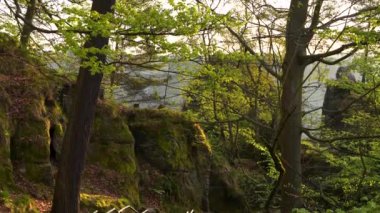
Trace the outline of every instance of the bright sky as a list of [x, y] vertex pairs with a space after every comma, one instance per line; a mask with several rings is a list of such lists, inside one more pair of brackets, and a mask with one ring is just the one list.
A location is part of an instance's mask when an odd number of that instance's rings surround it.
[[[275, 7], [280, 8], [288, 8], [290, 4], [290, 0], [270, 0], [267, 2]], [[219, 8], [216, 10], [221, 13], [225, 13], [229, 11], [233, 6], [231, 5], [235, 4], [230, 2], [232, 1], [226, 1], [229, 2], [224, 4], [220, 3]], [[220, 0], [222, 1], [224, 0]], [[189, 1], [190, 3], [190, 0]]]
[[272, 5], [276, 7], [287, 8], [288, 8], [290, 4], [290, 0], [273, 0], [268, 2], [271, 2]]

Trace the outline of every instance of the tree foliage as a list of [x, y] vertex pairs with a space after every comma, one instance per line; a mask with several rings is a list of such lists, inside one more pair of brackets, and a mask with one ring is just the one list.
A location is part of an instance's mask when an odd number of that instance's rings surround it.
[[[4, 0], [0, 14], [2, 30], [18, 38], [20, 47], [32, 57], [40, 58], [46, 66], [54, 68], [54, 73], [48, 73], [71, 79], [81, 70], [86, 69], [93, 75], [105, 75], [104, 86], [113, 94], [113, 88], [125, 84], [135, 84], [127, 70], [136, 67], [158, 71], [169, 62], [193, 61], [196, 66], [176, 71], [186, 86], [181, 89], [186, 101], [185, 109], [195, 120], [203, 125], [216, 150], [227, 156], [230, 163], [235, 163], [244, 157], [257, 162], [261, 176], [256, 179], [241, 179], [246, 183], [261, 183], [265, 186], [259, 200], [251, 202], [265, 209], [278, 208], [282, 199], [282, 211], [288, 212], [297, 207], [313, 210], [336, 209], [357, 211], [378, 208], [379, 194], [378, 159], [380, 133], [378, 115], [380, 78], [379, 71], [380, 12], [378, 0], [358, 1], [291, 0], [284, 4], [263, 0], [243, 0], [232, 3], [222, 0], [198, 0], [194, 1], [178, 0], [159, 1], [149, 0], [118, 0], [113, 8], [114, 12], [102, 14], [91, 9], [91, 1]], [[332, 129], [322, 122], [310, 121], [310, 114], [315, 112], [321, 121], [320, 108], [310, 109], [306, 106], [312, 86], [317, 84], [315, 91], [326, 86], [349, 91], [345, 106], [336, 112], [343, 116], [342, 129]], [[322, 80], [329, 75], [327, 67], [333, 65], [345, 65], [361, 79], [354, 82], [347, 78], [336, 80]], [[88, 45], [95, 38], [109, 38], [109, 44], [100, 46]], [[258, 189], [253, 187], [250, 196], [254, 195]]]

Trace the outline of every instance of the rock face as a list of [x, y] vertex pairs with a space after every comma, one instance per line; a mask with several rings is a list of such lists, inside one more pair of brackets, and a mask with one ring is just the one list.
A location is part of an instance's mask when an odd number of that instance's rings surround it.
[[130, 131], [125, 118], [122, 113], [122, 109], [115, 105], [102, 103], [98, 105], [95, 119], [90, 142], [88, 147], [87, 162], [88, 165], [94, 164], [114, 171], [119, 174], [117, 185], [118, 190], [122, 196], [128, 198], [131, 204], [135, 206], [140, 205], [138, 182], [137, 163], [135, 153], [135, 140]]
[[137, 158], [142, 168], [140, 175], [141, 179], [140, 184], [144, 186], [145, 190], [149, 190], [149, 187], [155, 188], [162, 193], [164, 204], [164, 208], [170, 209], [173, 212], [177, 211], [182, 212], [193, 209], [205, 211], [209, 210], [208, 198], [210, 166], [211, 148], [201, 128], [190, 121], [181, 114], [164, 110], [154, 110], [145, 109], [141, 110], [127, 111], [127, 118], [131, 131], [134, 136], [136, 143], [135, 147]]
[[246, 208], [247, 204], [243, 194], [243, 191], [239, 188], [239, 184], [236, 176], [232, 174], [233, 169], [229, 163], [224, 159], [214, 159], [212, 162], [212, 167], [210, 175], [210, 189], [209, 191], [210, 205], [212, 212], [228, 212], [235, 213], [252, 212]]
[[[2, 103], [0, 106], [0, 183], [7, 185], [7, 183], [12, 183], [12, 167], [10, 157], [10, 127], [9, 120], [7, 114], [7, 109], [9, 105], [9, 100], [1, 94], [4, 94], [0, 86], [0, 103]], [[0, 187], [1, 189], [1, 184]]]
[[[0, 37], [0, 86], [0, 96], [2, 100], [0, 108], [1, 130], [0, 134], [1, 142], [1, 158], [8, 158], [0, 163], [0, 164], [7, 163], [11, 159], [13, 170], [22, 174], [31, 181], [53, 184], [52, 169], [50, 159], [51, 127], [56, 125], [60, 122], [62, 114], [59, 109], [52, 99], [55, 89], [54, 84], [54, 80], [48, 81], [41, 73], [49, 71], [43, 70], [37, 61], [27, 56], [21, 51], [14, 47], [17, 45], [8, 36], [1, 34]], [[8, 171], [1, 174], [10, 178], [13, 176], [10, 172], [9, 166], [4, 165], [4, 169]]]
[[[328, 86], [326, 92], [324, 99], [322, 110], [322, 115], [324, 115], [324, 122], [326, 126], [332, 129], [339, 130], [344, 129], [345, 125], [343, 121], [347, 114], [347, 109], [351, 103], [355, 100], [355, 96], [353, 92], [349, 89], [348, 89], [333, 85], [334, 86]], [[348, 67], [341, 67], [337, 70], [336, 77], [336, 81], [347, 81], [351, 83], [356, 82], [355, 76], [351, 73], [349, 71]]]
[[[210, 206], [209, 198], [220, 193], [214, 190], [209, 195], [210, 187], [215, 184], [223, 190], [223, 195], [231, 195], [227, 191], [233, 190], [227, 175], [218, 172], [218, 168], [212, 167], [212, 158], [211, 147], [201, 127], [182, 114], [165, 109], [131, 109], [99, 99], [91, 137], [88, 148], [86, 168], [97, 173], [85, 171], [82, 180], [81, 205], [85, 211], [92, 212], [96, 210], [108, 211], [113, 207], [120, 208], [130, 205], [136, 208], [145, 207], [166, 212], [184, 212], [193, 210], [206, 212], [218, 205], [214, 199]], [[70, 91], [61, 91], [67, 88], [62, 85], [62, 80], [47, 80], [43, 72], [50, 72], [39, 67], [38, 62], [31, 59], [15, 48], [15, 44], [6, 36], [0, 34], [0, 59], [0, 189], [11, 187], [15, 173], [34, 183], [40, 183], [50, 186], [54, 185], [54, 175], [59, 158], [70, 101]], [[108, 189], [97, 195], [100, 180], [109, 181]], [[235, 201], [240, 197], [234, 196], [234, 210], [240, 203]], [[96, 178], [95, 182], [87, 184], [88, 178]], [[117, 195], [107, 192], [111, 188], [117, 191]], [[12, 61], [22, 57], [23, 61]], [[212, 174], [211, 169], [217, 171]], [[97, 170], [92, 168], [102, 168]]]

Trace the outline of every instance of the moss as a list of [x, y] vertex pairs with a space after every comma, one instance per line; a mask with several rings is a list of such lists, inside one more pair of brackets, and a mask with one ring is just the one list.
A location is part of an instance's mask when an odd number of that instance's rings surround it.
[[45, 100], [44, 105], [47, 105], [47, 116], [52, 123], [57, 124], [61, 123], [64, 119], [65, 120], [62, 109], [58, 104], [56, 101], [52, 100]]
[[50, 142], [49, 131], [50, 125], [50, 121], [46, 119], [34, 119], [21, 122], [17, 124], [16, 132], [12, 138], [12, 159], [17, 161], [35, 163], [44, 163], [49, 162], [50, 150], [49, 144]]
[[111, 105], [105, 105], [98, 106], [98, 112], [97, 112], [89, 149], [89, 160], [92, 162], [97, 163], [103, 166], [114, 170], [122, 174], [129, 175], [134, 175], [136, 171], [136, 166], [134, 148], [134, 139], [125, 120], [119, 115], [119, 110]]
[[14, 52], [16, 51], [20, 52], [17, 47], [17, 41], [12, 37], [8, 34], [1, 32], [0, 33], [0, 52]]
[[[136, 142], [136, 155], [160, 171], [164, 175], [154, 181], [153, 188], [164, 192], [164, 198], [162, 202], [165, 212], [175, 212], [179, 209], [184, 211], [193, 209], [198, 210], [204, 207], [203, 202], [207, 200], [208, 180], [210, 161], [211, 148], [203, 131], [199, 125], [194, 125], [194, 123], [180, 113], [167, 110], [136, 109], [126, 111], [129, 125]], [[142, 181], [150, 181], [146, 177]]]
[[13, 184], [13, 176], [12, 174], [13, 170], [9, 156], [10, 156], [9, 147], [4, 147], [2, 144], [0, 147], [0, 189], [5, 188]]
[[204, 151], [208, 152], [210, 154], [212, 153], [212, 149], [211, 144], [207, 138], [206, 135], [200, 125], [196, 123], [195, 125], [194, 123], [195, 137], [195, 145], [199, 145], [200, 148], [204, 148], [205, 149]]
[[194, 210], [193, 212], [203, 212], [199, 209], [195, 208], [191, 206], [186, 207], [186, 206], [175, 204], [177, 203], [165, 203], [163, 207], [163, 212], [170, 213], [174, 213], [187, 212], [191, 212], [193, 210]]
[[[61, 113], [59, 109], [52, 99], [53, 91], [56, 85], [55, 84], [53, 75], [49, 76], [52, 72], [48, 72], [37, 58], [18, 49], [17, 42], [10, 36], [0, 33], [0, 65], [0, 104], [0, 155], [0, 182], [4, 178], [8, 179], [8, 173], [11, 169], [9, 161], [9, 154], [15, 166], [23, 172], [33, 180], [41, 180], [51, 176], [48, 165], [50, 162], [50, 136], [49, 138], [50, 118], [55, 124]], [[53, 104], [48, 105], [47, 100], [51, 100]], [[9, 119], [4, 117], [3, 115], [9, 116]], [[45, 178], [40, 178], [46, 176]]]
[[52, 176], [50, 165], [50, 139], [49, 135], [50, 121], [46, 119], [30, 119], [22, 122], [18, 122], [17, 127], [15, 133], [12, 138], [11, 145], [11, 157], [14, 162], [24, 168], [25, 168], [25, 172], [28, 179], [33, 181], [42, 182], [49, 180], [48, 183], [50, 185]]
[[137, 166], [134, 145], [134, 139], [125, 119], [121, 115], [121, 111], [118, 106], [110, 103], [103, 103], [98, 106], [95, 121], [88, 152], [87, 160], [91, 163], [117, 172], [122, 175], [118, 184], [119, 191], [127, 196], [132, 203], [139, 205], [140, 202], [138, 188]]
[[7, 208], [13, 213], [37, 213], [39, 212], [35, 204], [29, 195], [23, 194], [15, 195], [11, 196], [10, 192], [2, 191], [0, 195], [1, 200], [4, 204], [6, 208]]
[[130, 200], [131, 204], [136, 207], [140, 207], [141, 205], [140, 197], [140, 193], [138, 183], [138, 179], [135, 175], [134, 177], [128, 177], [130, 178], [134, 178], [133, 181], [134, 182], [130, 182], [122, 183], [125, 188], [126, 188], [125, 191], [129, 192], [124, 196], [126, 197]]
[[82, 211], [84, 211], [93, 212], [97, 210], [99, 212], [107, 212], [113, 208], [120, 209], [126, 206], [131, 205], [131, 202], [126, 198], [118, 198], [107, 196], [101, 195], [97, 195], [81, 193], [80, 196], [80, 207]]
[[47, 109], [44, 104], [44, 100], [43, 97], [37, 97], [39, 98], [35, 98], [29, 101], [28, 105], [24, 107], [22, 119], [35, 119], [44, 118], [47, 113]]
[[93, 135], [93, 142], [106, 144], [111, 143], [128, 144], [132, 144], [134, 143], [134, 139], [130, 131], [129, 130], [128, 125], [123, 121], [117, 118], [97, 117], [95, 119]]
[[127, 144], [92, 144], [89, 150], [89, 154], [88, 159], [91, 162], [113, 170], [125, 175], [130, 176], [136, 174], [136, 165], [134, 153], [134, 149], [133, 145]]
[[104, 103], [97, 106], [97, 111], [93, 129], [92, 138], [91, 142], [95, 143], [110, 144], [108, 143], [129, 144], [134, 144], [134, 139], [131, 133], [127, 124], [126, 120], [121, 117], [121, 112], [119, 108], [109, 103]]
[[211, 211], [216, 212], [247, 212], [247, 203], [245, 200], [244, 195], [242, 191], [239, 186], [237, 178], [237, 174], [224, 157], [220, 155], [213, 155], [212, 162], [210, 181], [210, 195], [209, 193], [210, 201], [210, 207]]
[[12, 172], [12, 167], [10, 159], [10, 137], [8, 117], [4, 108], [5, 107], [0, 107], [0, 184], [0, 189], [4, 188], [10, 184], [13, 183]]
[[49, 162], [42, 164], [28, 163], [24, 164], [25, 168], [25, 174], [28, 179], [34, 182], [43, 183], [47, 185], [52, 185], [53, 183], [53, 177], [52, 168], [50, 162]]
[[127, 112], [127, 118], [136, 141], [136, 150], [147, 160], [161, 169], [166, 170], [180, 169], [184, 170], [193, 168], [193, 164], [189, 154], [191, 153], [191, 141], [188, 140], [188, 127], [192, 128], [190, 124], [178, 113], [172, 112], [165, 110], [150, 110], [145, 109], [141, 110], [131, 110]]

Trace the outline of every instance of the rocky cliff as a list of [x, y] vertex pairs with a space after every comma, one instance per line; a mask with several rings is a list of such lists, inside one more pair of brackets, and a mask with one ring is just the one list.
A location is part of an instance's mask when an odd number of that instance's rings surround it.
[[[88, 149], [86, 167], [82, 177], [81, 200], [82, 212], [107, 211], [113, 208], [119, 209], [126, 206], [131, 206], [137, 209], [149, 208], [153, 211], [172, 212], [184, 212], [192, 210], [206, 212], [220, 208], [218, 201], [222, 203], [227, 202], [232, 197], [239, 202], [228, 204], [232, 209], [244, 209], [244, 203], [238, 187], [232, 184], [228, 173], [219, 172], [219, 167], [212, 166], [212, 149], [201, 127], [183, 114], [164, 109], [132, 109], [107, 101], [99, 99], [96, 116]], [[0, 210], [18, 212], [48, 211], [56, 172], [60, 157], [60, 149], [63, 138], [72, 93], [69, 84], [34, 58], [15, 48], [16, 43], [6, 35], [0, 35]], [[210, 197], [218, 194], [223, 197], [218, 200], [213, 199], [210, 204]], [[210, 186], [217, 185], [220, 189], [210, 190]], [[221, 195], [218, 190], [224, 191]]]

